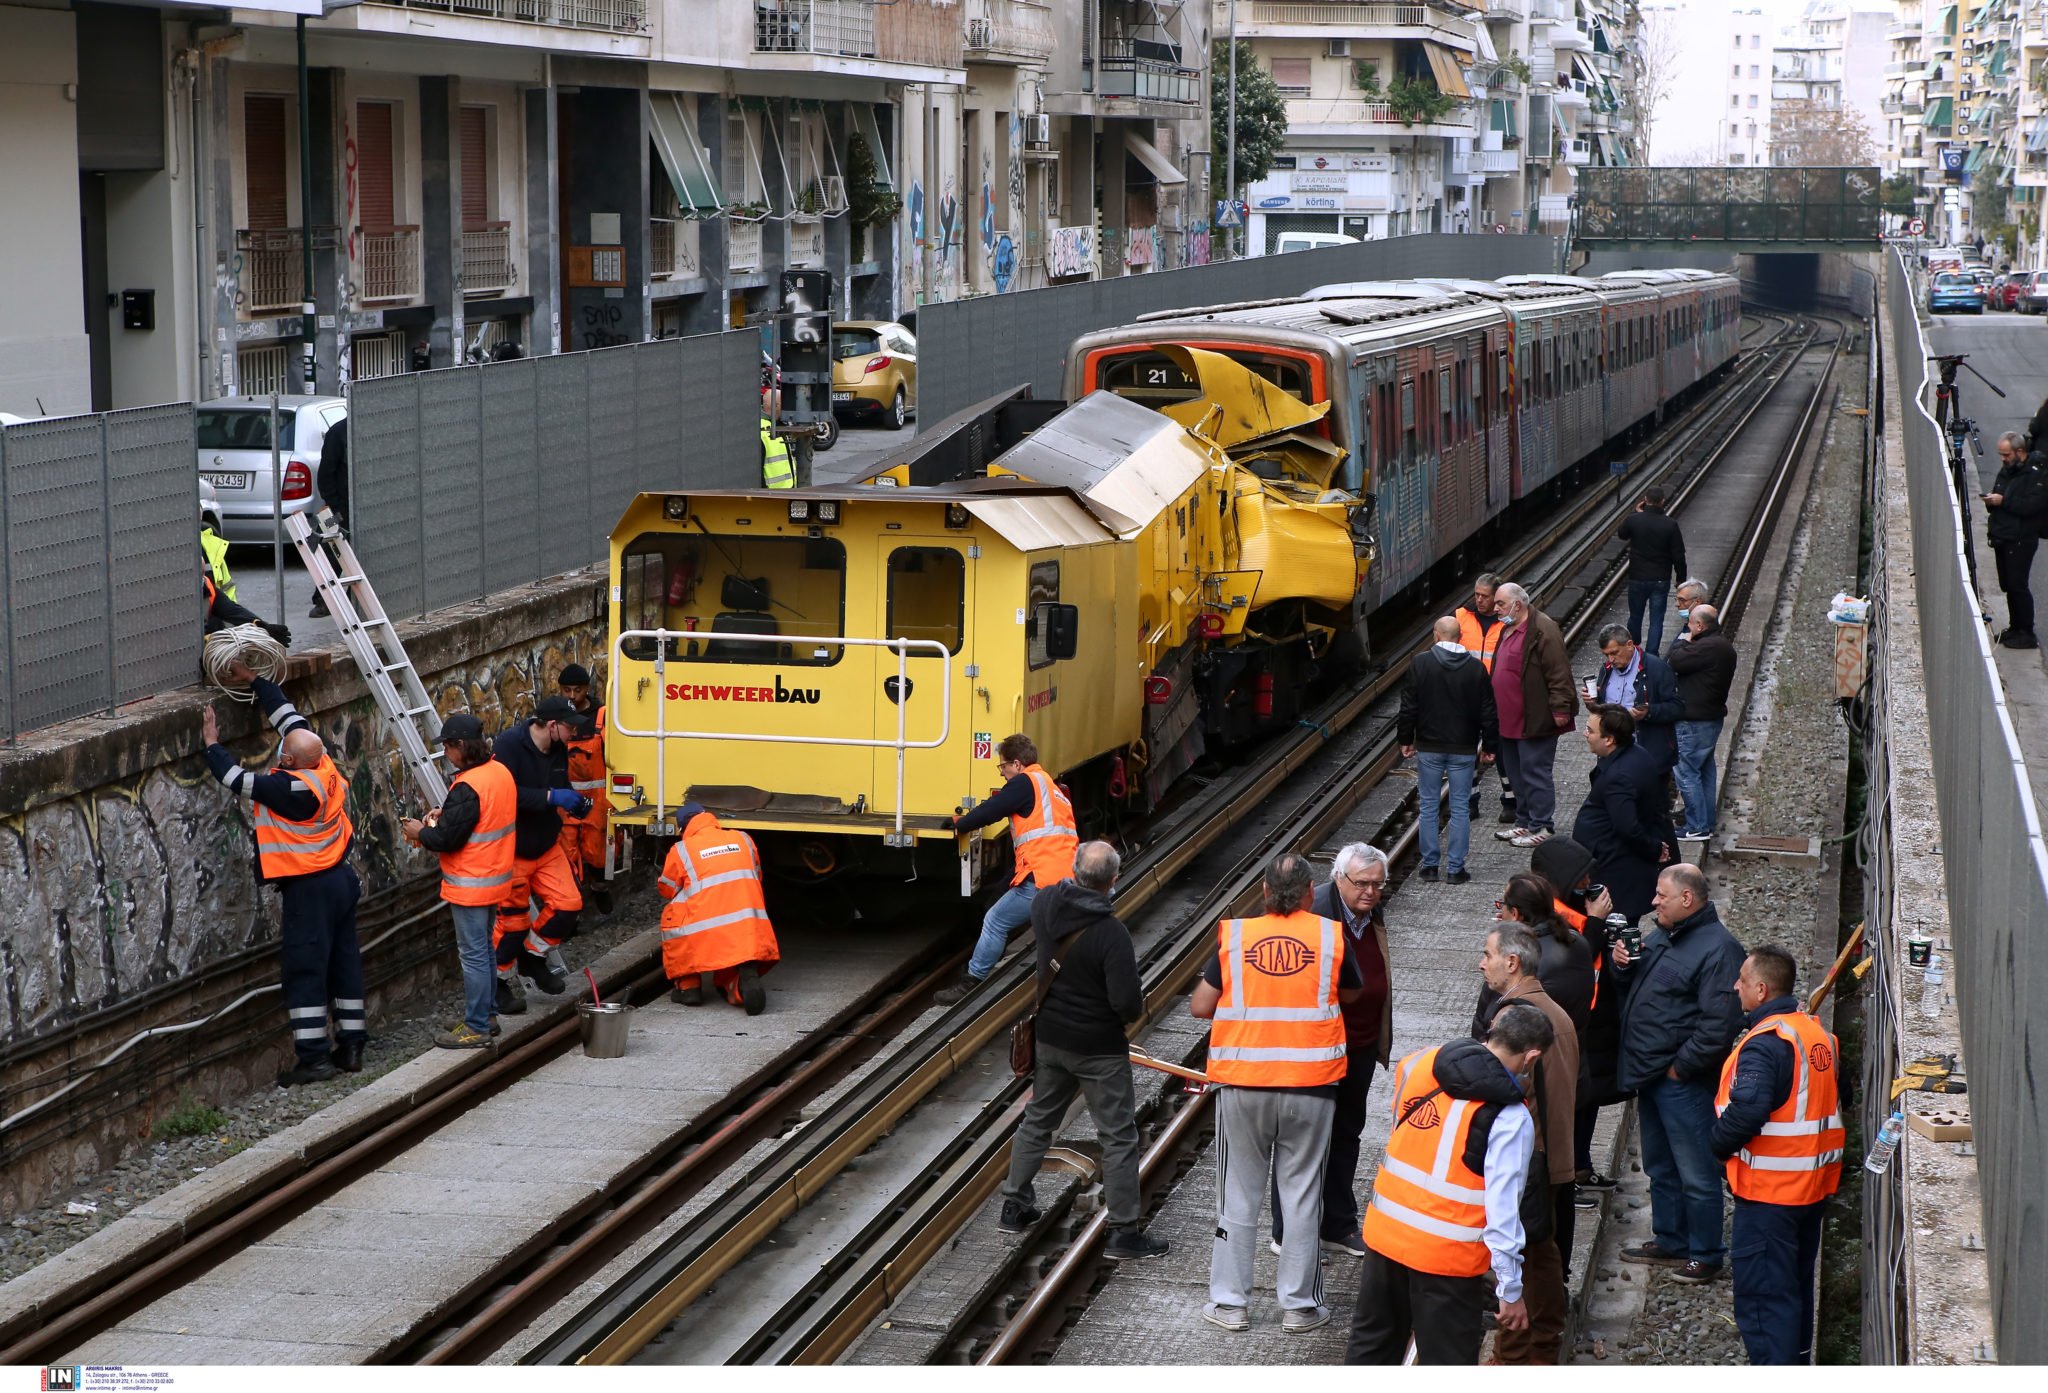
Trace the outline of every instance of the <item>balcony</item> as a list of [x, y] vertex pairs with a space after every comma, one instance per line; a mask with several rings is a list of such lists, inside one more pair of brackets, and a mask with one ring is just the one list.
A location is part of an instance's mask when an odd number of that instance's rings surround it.
[[504, 220], [464, 226], [462, 233], [460, 269], [462, 292], [466, 298], [478, 298], [503, 294], [516, 283], [517, 273], [512, 257], [510, 224]]
[[[1193, 106], [1199, 104], [1203, 72], [1167, 59], [1138, 54], [1135, 40], [1104, 37], [1097, 63], [1096, 93], [1104, 97], [1125, 97]], [[1147, 48], [1163, 47], [1147, 44]]]
[[873, 5], [865, 0], [755, 0], [755, 51], [765, 53], [801, 53], [849, 57], [874, 57], [877, 53]]
[[355, 229], [353, 255], [359, 276], [355, 299], [364, 304], [409, 300], [419, 295], [421, 282], [419, 229], [416, 225]]
[[1523, 168], [1520, 150], [1476, 150], [1467, 152], [1453, 153], [1452, 170], [1456, 174], [1472, 177], [1499, 177], [1519, 174]]
[[303, 241], [300, 229], [253, 230], [243, 229], [236, 232], [237, 272], [237, 309], [249, 315], [298, 314], [303, 303]]
[[1491, 95], [1502, 96], [1519, 92], [1522, 88], [1522, 82], [1515, 72], [1503, 64], [1480, 62], [1469, 69], [1469, 82], [1474, 89], [1485, 88]]
[[1464, 102], [1436, 122], [1403, 123], [1390, 102], [1357, 98], [1306, 98], [1286, 101], [1289, 133], [1296, 136], [1471, 136], [1477, 132], [1476, 106]]
[[702, 275], [700, 253], [702, 224], [699, 220], [655, 217], [649, 219], [649, 279], [658, 282], [695, 280]]
[[1040, 64], [1050, 57], [1053, 46], [1051, 6], [1034, 0], [969, 0], [966, 28], [966, 56], [969, 61], [998, 64]]
[[1550, 37], [1552, 48], [1557, 52], [1572, 51], [1591, 53], [1593, 46], [1591, 40], [1583, 31], [1575, 26], [1562, 23], [1553, 27]]
[[727, 268], [729, 272], [751, 272], [760, 270], [763, 264], [763, 232], [761, 223], [728, 219], [728, 247]]
[[[1476, 23], [1421, 4], [1355, 3], [1347, 0], [1254, 0], [1239, 12], [1239, 37], [1324, 37], [1329, 27], [1341, 28], [1343, 37], [1370, 39], [1414, 39], [1427, 37], [1469, 51], [1476, 49]], [[1417, 29], [1433, 31], [1424, 35]]]
[[373, 6], [473, 18], [506, 20], [520, 23], [637, 34], [647, 31], [646, 0], [367, 0]]
[[1485, 4], [1482, 20], [1489, 22], [1519, 22], [1527, 17], [1527, 6], [1523, 0], [1493, 0], [1493, 3]]
[[1584, 139], [1575, 139], [1561, 142], [1560, 151], [1564, 163], [1571, 166], [1584, 166], [1590, 164], [1592, 157], [1592, 147], [1590, 142]]

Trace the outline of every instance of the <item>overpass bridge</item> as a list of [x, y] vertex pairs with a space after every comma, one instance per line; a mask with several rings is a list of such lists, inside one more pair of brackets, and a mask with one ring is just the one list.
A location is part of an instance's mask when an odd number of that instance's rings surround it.
[[1874, 166], [1762, 168], [1710, 167], [1587, 167], [1579, 170], [1574, 248], [1581, 251], [1690, 250], [1745, 254], [1877, 251], [1880, 246], [1879, 170]]

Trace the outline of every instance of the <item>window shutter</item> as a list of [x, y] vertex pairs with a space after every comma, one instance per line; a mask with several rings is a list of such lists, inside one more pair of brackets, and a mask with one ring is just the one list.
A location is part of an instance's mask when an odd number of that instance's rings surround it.
[[251, 94], [245, 97], [245, 162], [247, 185], [247, 224], [251, 230], [277, 230], [287, 228], [289, 215], [285, 99], [281, 96]]
[[388, 229], [395, 225], [393, 185], [393, 115], [391, 105], [383, 103], [362, 103], [357, 106], [355, 141], [356, 145], [358, 226], [368, 229]]
[[487, 109], [482, 107], [461, 107], [459, 114], [459, 125], [462, 221], [465, 227], [476, 227], [490, 221], [489, 212], [486, 123]]
[[1270, 60], [1272, 79], [1279, 88], [1305, 90], [1310, 87], [1310, 70], [1311, 60], [1307, 58], [1286, 58], [1276, 57]]

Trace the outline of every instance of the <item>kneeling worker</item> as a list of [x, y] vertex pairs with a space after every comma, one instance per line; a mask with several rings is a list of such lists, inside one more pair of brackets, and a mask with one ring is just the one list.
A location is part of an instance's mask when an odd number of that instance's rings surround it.
[[1034, 740], [1020, 732], [1003, 738], [998, 747], [999, 771], [1006, 781], [1002, 789], [970, 811], [952, 818], [956, 832], [969, 834], [1008, 816], [1016, 868], [1010, 889], [992, 904], [983, 919], [980, 934], [962, 982], [937, 993], [934, 1000], [946, 1006], [962, 999], [995, 971], [1013, 934], [1031, 922], [1031, 904], [1039, 891], [1072, 877], [1079, 840], [1072, 804], [1040, 763]]
[[517, 788], [509, 771], [494, 759], [478, 717], [466, 712], [450, 715], [441, 726], [440, 743], [457, 773], [433, 822], [407, 817], [400, 826], [405, 839], [439, 855], [441, 866], [441, 899], [449, 904], [463, 977], [465, 1003], [464, 1018], [452, 1028], [435, 1033], [435, 1044], [450, 1049], [482, 1049], [497, 1032], [492, 934], [497, 908], [514, 877]]
[[685, 1005], [704, 1005], [706, 976], [751, 1017], [766, 1007], [760, 974], [779, 960], [779, 949], [765, 905], [759, 856], [753, 840], [744, 831], [724, 829], [714, 815], [693, 802], [679, 807], [676, 818], [684, 833], [668, 853], [658, 884], [666, 903], [660, 918], [662, 959], [665, 974], [674, 985], [670, 999]]

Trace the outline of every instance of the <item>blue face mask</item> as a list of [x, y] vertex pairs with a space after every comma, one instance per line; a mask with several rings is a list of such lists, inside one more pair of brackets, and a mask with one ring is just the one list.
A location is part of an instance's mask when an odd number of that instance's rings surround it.
[[1505, 625], [1510, 625], [1514, 623], [1516, 618], [1511, 614], [1503, 614], [1498, 616], [1499, 622]]

